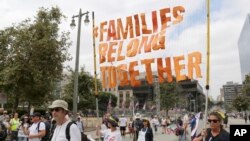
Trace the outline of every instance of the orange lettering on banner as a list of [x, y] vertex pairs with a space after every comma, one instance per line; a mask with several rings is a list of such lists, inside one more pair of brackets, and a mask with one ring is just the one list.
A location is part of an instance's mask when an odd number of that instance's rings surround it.
[[140, 80], [136, 80], [136, 77], [139, 76], [139, 72], [137, 69], [135, 72], [134, 67], [137, 66], [138, 66], [138, 62], [136, 61], [132, 62], [130, 62], [129, 66], [129, 70], [131, 85], [133, 87], [140, 86], [141, 84]]
[[122, 51], [123, 41], [120, 41], [119, 44], [118, 52], [117, 57], [117, 61], [120, 61], [125, 59], [125, 56], [121, 56]]
[[152, 32], [152, 30], [147, 29], [147, 24], [145, 18], [145, 13], [141, 13], [140, 17], [141, 15], [141, 18], [142, 22], [141, 20], [142, 24], [142, 34], [151, 34]]
[[134, 33], [133, 28], [132, 16], [130, 16], [126, 18], [126, 27], [124, 32], [122, 21], [121, 19], [117, 19], [117, 39], [119, 40], [121, 39], [121, 35], [123, 40], [126, 39], [127, 39], [128, 32], [129, 32], [130, 38], [134, 38], [134, 34], [132, 33]]
[[107, 25], [107, 21], [104, 22], [103, 21], [100, 25], [100, 42], [103, 41], [103, 36], [104, 32], [107, 32], [107, 29], [103, 27]]
[[157, 58], [157, 62], [158, 74], [158, 79], [160, 83], [161, 83], [165, 82], [164, 77], [164, 73], [168, 74], [167, 75], [167, 80], [168, 82], [172, 82], [173, 80], [171, 66], [170, 57], [167, 57], [166, 59], [165, 57], [166, 67], [163, 67], [162, 58]]
[[162, 9], [160, 10], [161, 24], [162, 25], [161, 30], [164, 30], [168, 27], [170, 27], [166, 24], [171, 21], [171, 17], [167, 16], [166, 14], [170, 13], [170, 8], [164, 8], [166, 9]]
[[122, 65], [118, 65], [117, 68], [117, 72], [119, 84], [120, 86], [124, 86], [129, 85], [128, 73], [127, 69], [127, 65], [125, 64], [120, 64]]
[[188, 54], [188, 77], [189, 79], [193, 79], [193, 67], [196, 71], [194, 72], [196, 72], [196, 76], [197, 78], [201, 78], [202, 77], [201, 74], [200, 63], [201, 65], [201, 53], [199, 52], [194, 52], [190, 54]]
[[180, 61], [184, 60], [184, 56], [182, 55], [183, 56], [174, 57], [174, 64], [176, 77], [177, 81], [186, 80], [186, 76], [181, 74], [181, 70], [184, 69], [185, 69], [185, 65], [184, 64], [180, 64]]
[[115, 88], [117, 83], [116, 71], [116, 67], [112, 66], [110, 67], [111, 69], [110, 68], [111, 74], [111, 79], [110, 88]]
[[127, 46], [127, 51], [126, 56], [129, 57], [134, 57], [137, 53], [138, 48], [139, 44], [139, 39], [132, 39]]
[[158, 12], [154, 11], [152, 13], [152, 19], [153, 29], [153, 33], [156, 33], [158, 30], [158, 24], [157, 17], [157, 13]]
[[112, 55], [112, 54], [116, 52], [116, 49], [114, 48], [113, 47], [117, 45], [117, 42], [109, 42], [109, 46], [108, 57], [108, 62], [114, 62], [115, 60], [114, 56], [113, 58]]
[[108, 88], [115, 88], [116, 86], [117, 81], [116, 76], [116, 68], [112, 66], [109, 66], [109, 68], [108, 66], [106, 70], [108, 71]]
[[152, 35], [149, 42], [148, 41], [149, 36], [142, 36], [142, 37], [139, 47], [139, 52], [138, 52], [140, 55], [142, 47], [144, 47], [144, 51], [145, 53], [150, 52], [151, 52], [151, 45], [154, 38], [154, 35]]
[[173, 21], [173, 25], [174, 24], [180, 23], [183, 19], [183, 15], [180, 15], [180, 13], [184, 13], [185, 12], [185, 8], [181, 6], [177, 6], [173, 8], [173, 16], [174, 16], [176, 20]]
[[[108, 88], [106, 84], [106, 79], [107, 75], [106, 77], [106, 71], [108, 67], [100, 67], [101, 75], [102, 80], [102, 84], [103, 88]], [[108, 75], [108, 77], [109, 77], [109, 76]]]
[[165, 38], [166, 30], [161, 31], [159, 34], [157, 34], [155, 35], [152, 43], [152, 49], [155, 50], [165, 49]]
[[137, 37], [141, 35], [140, 30], [140, 26], [139, 17], [137, 13], [135, 16], [134, 14], [135, 26], [135, 32]]
[[100, 43], [99, 46], [99, 52], [100, 64], [106, 61], [106, 55], [108, 48], [108, 43]]
[[108, 32], [107, 41], [111, 41], [110, 40], [112, 37], [114, 41], [115, 40], [118, 38], [116, 38], [116, 34], [115, 21], [114, 20], [110, 20], [109, 23]]
[[151, 63], [154, 63], [154, 59], [145, 59], [140, 61], [142, 62], [140, 63], [145, 64], [146, 71], [146, 75], [148, 84], [153, 84], [153, 78], [152, 74]]

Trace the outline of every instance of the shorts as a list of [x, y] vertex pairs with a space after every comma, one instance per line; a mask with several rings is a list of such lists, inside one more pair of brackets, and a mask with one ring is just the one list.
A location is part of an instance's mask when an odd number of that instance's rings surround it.
[[127, 127], [120, 127], [120, 130], [124, 130], [125, 132], [126, 128]]

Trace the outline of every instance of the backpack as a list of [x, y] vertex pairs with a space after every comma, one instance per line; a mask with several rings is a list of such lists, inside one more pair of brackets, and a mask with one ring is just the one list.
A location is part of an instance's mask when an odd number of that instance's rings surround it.
[[4, 122], [0, 122], [0, 141], [4, 141], [6, 139], [7, 135], [7, 129], [3, 123]]
[[[50, 126], [51, 126], [49, 122], [43, 122], [45, 125], [45, 136], [42, 137], [41, 141], [45, 141], [49, 140], [50, 134]], [[40, 130], [39, 131], [40, 124], [41, 122], [39, 122], [37, 128], [39, 132]]]
[[[70, 141], [70, 126], [73, 124], [77, 124], [73, 121], [72, 121], [68, 123], [66, 127], [66, 137], [68, 140], [69, 141]], [[90, 141], [87, 137], [87, 135], [81, 132], [81, 141]]]
[[135, 120], [134, 122], [134, 126], [138, 132], [142, 127], [143, 125], [144, 124], [140, 121], [142, 120]]

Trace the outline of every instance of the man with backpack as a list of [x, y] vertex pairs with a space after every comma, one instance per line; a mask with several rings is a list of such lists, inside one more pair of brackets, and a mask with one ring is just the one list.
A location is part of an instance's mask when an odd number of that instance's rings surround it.
[[139, 133], [139, 132], [141, 129], [142, 127], [143, 129], [143, 123], [141, 119], [140, 120], [141, 117], [139, 113], [136, 113], [135, 118], [135, 119], [132, 124], [132, 128], [133, 127], [135, 132], [134, 137], [134, 141], [137, 141]]
[[42, 121], [45, 125], [45, 135], [42, 139], [41, 141], [49, 141], [50, 132], [51, 126], [51, 122], [49, 120], [49, 116], [44, 116], [46, 117], [42, 117]]
[[31, 114], [32, 120], [32, 124], [29, 129], [28, 131], [28, 135], [29, 141], [41, 141], [42, 137], [44, 137], [46, 133], [45, 127], [46, 128], [44, 123], [42, 122], [41, 121], [41, 114], [39, 112], [35, 112], [32, 116]]
[[52, 105], [49, 106], [50, 111], [51, 109], [53, 119], [56, 121], [56, 127], [53, 132], [52, 130], [51, 132], [52, 136], [51, 137], [51, 141], [60, 141], [64, 140], [73, 141], [81, 141], [81, 135], [80, 131], [77, 126], [77, 125], [70, 121], [66, 116], [68, 113], [69, 112], [68, 107], [68, 103], [63, 100], [57, 100], [53, 101]]

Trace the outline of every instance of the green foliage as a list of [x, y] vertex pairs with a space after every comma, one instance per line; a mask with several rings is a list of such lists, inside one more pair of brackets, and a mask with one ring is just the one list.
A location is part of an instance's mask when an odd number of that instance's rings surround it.
[[248, 75], [246, 75], [245, 78], [244, 83], [243, 81], [242, 95], [238, 95], [234, 100], [233, 102], [233, 106], [236, 110], [241, 111], [245, 111], [249, 109], [249, 104], [250, 106], [249, 102], [250, 102], [249, 98], [250, 94], [250, 74]]
[[108, 105], [110, 96], [111, 98], [111, 105], [113, 108], [116, 107], [117, 101], [117, 97], [112, 94], [105, 92], [100, 92], [98, 97], [99, 101], [98, 106], [99, 106], [99, 110], [103, 113], [105, 113], [107, 110]]
[[70, 59], [67, 51], [71, 43], [69, 40], [69, 33], [63, 32], [59, 34], [59, 25], [63, 16], [59, 8], [53, 8], [49, 9], [41, 8], [35, 17], [34, 21], [28, 19], [18, 24], [0, 31], [0, 89], [7, 93], [9, 98], [8, 102], [12, 102], [14, 111], [17, 107], [19, 101], [27, 101], [31, 103], [31, 105], [41, 105], [45, 102], [51, 99], [51, 95], [54, 88], [53, 82], [60, 80], [62, 78], [63, 62]]
[[239, 95], [233, 100], [233, 104], [234, 108], [238, 111], [244, 111], [248, 110], [249, 104], [249, 99], [244, 95]]
[[245, 76], [245, 79], [243, 83], [242, 93], [245, 95], [246, 95], [250, 97], [250, 74], [249, 74]]
[[[84, 68], [81, 68], [78, 78], [79, 78], [78, 85], [79, 94], [79, 98], [78, 109], [84, 111], [85, 111], [88, 109], [95, 109], [96, 107], [96, 101], [94, 91], [94, 79], [90, 74], [89, 72], [86, 72]], [[73, 101], [72, 96], [73, 98], [74, 80], [74, 71], [71, 70], [71, 74], [68, 76], [70, 80], [68, 84], [65, 86], [63, 94], [63, 99], [67, 101], [69, 105], [69, 108], [72, 109], [73, 107]], [[109, 93], [101, 92], [99, 92], [98, 95], [99, 108], [100, 112], [106, 112], [107, 110], [107, 105], [109, 100], [109, 96], [111, 95], [112, 101], [112, 107], [115, 107], [116, 105], [117, 98]], [[98, 80], [97, 79], [98, 91], [101, 91], [101, 82]]]
[[180, 96], [179, 98], [180, 93], [180, 89], [177, 84], [176, 82], [173, 82], [169, 83], [164, 83], [160, 84], [160, 93], [161, 91], [160, 98], [161, 108], [167, 111], [172, 108], [174, 108], [179, 101], [180, 101]]

